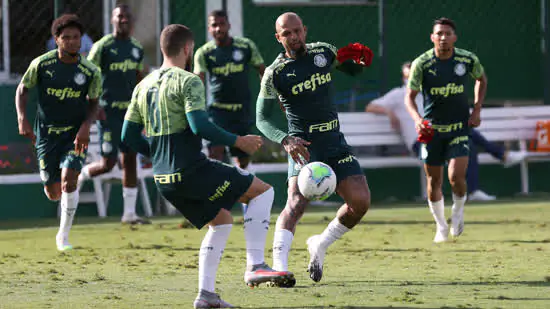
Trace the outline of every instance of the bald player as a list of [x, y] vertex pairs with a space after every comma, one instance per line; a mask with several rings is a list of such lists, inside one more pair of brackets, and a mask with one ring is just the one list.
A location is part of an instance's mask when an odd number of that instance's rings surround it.
[[[367, 212], [370, 202], [370, 193], [366, 178], [340, 130], [340, 126], [336, 109], [332, 99], [332, 83], [334, 68], [353, 76], [359, 73], [372, 61], [372, 51], [359, 43], [352, 44], [338, 50], [330, 44], [321, 42], [306, 44], [307, 29], [298, 15], [288, 11], [277, 18], [275, 38], [282, 44], [284, 50], [267, 69], [262, 79], [260, 92], [257, 102], [257, 126], [266, 137], [275, 142], [282, 144], [289, 156], [288, 175], [288, 196], [286, 206], [277, 220], [273, 246], [273, 268], [283, 271], [288, 270], [288, 256], [298, 221], [302, 216], [309, 201], [298, 191], [297, 176], [301, 167], [308, 162], [321, 161], [331, 166], [337, 177], [337, 192], [345, 201], [338, 211], [335, 217], [321, 234], [310, 237], [307, 241], [310, 258], [308, 269], [311, 279], [317, 282], [321, 280], [323, 272], [323, 261], [328, 247], [355, 226]], [[281, 112], [279, 101], [286, 112]]]

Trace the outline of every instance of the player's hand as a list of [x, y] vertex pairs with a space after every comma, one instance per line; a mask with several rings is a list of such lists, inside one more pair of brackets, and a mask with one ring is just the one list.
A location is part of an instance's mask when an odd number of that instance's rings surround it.
[[30, 124], [28, 120], [28, 119], [25, 118], [18, 121], [18, 126], [19, 134], [28, 138], [33, 142], [34, 145], [36, 138], [36, 137]]
[[471, 127], [475, 127], [474, 128], [479, 126], [481, 122], [480, 111], [479, 109], [474, 109], [472, 112], [468, 121], [468, 125]]
[[99, 120], [102, 121], [106, 120], [106, 114], [104, 108], [100, 107], [99, 106], [96, 117], [98, 121]]
[[238, 136], [234, 146], [240, 149], [250, 155], [257, 151], [262, 145], [263, 144], [263, 140], [261, 136], [255, 135], [247, 135], [245, 136]]
[[283, 141], [283, 145], [286, 152], [290, 154], [291, 158], [297, 163], [301, 165], [307, 164], [310, 158], [309, 152], [307, 148], [311, 143], [299, 137], [291, 136], [287, 136]]
[[86, 123], [82, 124], [78, 132], [74, 141], [75, 148], [74, 149], [77, 155], [79, 155], [83, 153], [88, 147], [89, 142], [90, 138], [90, 125]]
[[434, 131], [432, 127], [430, 122], [427, 120], [420, 119], [420, 121], [416, 122], [415, 127], [417, 131], [418, 135], [417, 140], [418, 141], [422, 143], [429, 143], [433, 137], [434, 133]]

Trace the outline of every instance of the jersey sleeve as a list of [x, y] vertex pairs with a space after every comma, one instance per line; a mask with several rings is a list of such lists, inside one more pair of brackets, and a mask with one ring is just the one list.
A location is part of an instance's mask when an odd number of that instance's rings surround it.
[[187, 113], [198, 110], [206, 110], [205, 93], [205, 89], [203, 84], [200, 78], [196, 75], [191, 77], [184, 83], [183, 88], [183, 101], [185, 105], [185, 112]]
[[415, 60], [412, 64], [411, 66], [410, 75], [407, 85], [408, 88], [417, 91], [421, 91], [423, 76], [421, 65], [419, 61]]
[[99, 69], [95, 69], [93, 72], [92, 80], [89, 86], [88, 93], [88, 97], [91, 99], [98, 99], [102, 92], [102, 77]]
[[37, 85], [38, 73], [38, 69], [40, 62], [41, 61], [37, 58], [32, 61], [24, 75], [22, 79], [22, 81], [23, 85], [27, 88], [32, 88]]
[[274, 72], [273, 68], [269, 67], [265, 71], [261, 81], [261, 85], [260, 90], [258, 97], [258, 98], [269, 99], [276, 99], [278, 98], [278, 94], [275, 87], [274, 82]]
[[250, 40], [249, 43], [250, 48], [251, 52], [251, 57], [250, 64], [257, 67], [264, 63], [264, 60], [259, 51], [259, 50], [254, 42]]
[[473, 61], [473, 65], [472, 70], [470, 74], [472, 78], [476, 79], [480, 79], [483, 75], [484, 73], [484, 69], [477, 56], [473, 54], [472, 55]]
[[125, 115], [125, 120], [140, 124], [144, 124], [143, 118], [139, 109], [139, 101], [140, 93], [139, 86], [136, 86], [133, 92], [131, 101], [127, 109], [127, 111]]
[[203, 48], [199, 48], [195, 54], [194, 59], [194, 66], [193, 73], [197, 74], [202, 73], [206, 73], [207, 71], [207, 67]]
[[100, 41], [93, 44], [91, 49], [87, 57], [88, 60], [94, 64], [99, 67], [101, 66], [101, 56], [103, 48], [103, 44]]

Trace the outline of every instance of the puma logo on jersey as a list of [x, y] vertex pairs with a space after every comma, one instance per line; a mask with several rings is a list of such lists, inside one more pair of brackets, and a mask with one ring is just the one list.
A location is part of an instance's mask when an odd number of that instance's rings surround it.
[[216, 57], [214, 56], [208, 56], [208, 58], [214, 62], [216, 61]]
[[437, 75], [436, 70], [429, 69], [428, 72], [432, 74], [434, 76], [436, 76]]
[[118, 53], [117, 49], [112, 48], [110, 49], [111, 53], [113, 53], [114, 55], [118, 55]]
[[289, 77], [296, 77], [295, 71], [291, 72], [293, 73], [287, 73], [286, 76]]
[[45, 73], [51, 77], [49, 78], [53, 78], [53, 71], [46, 70]]

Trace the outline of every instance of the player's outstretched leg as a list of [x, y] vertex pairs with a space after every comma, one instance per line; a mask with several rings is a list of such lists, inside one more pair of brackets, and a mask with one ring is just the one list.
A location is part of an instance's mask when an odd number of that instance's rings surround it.
[[442, 193], [443, 165], [432, 165], [424, 164], [425, 173], [426, 173], [427, 184], [428, 206], [436, 224], [436, 233], [433, 240], [434, 243], [439, 243], [446, 242], [448, 239], [449, 227], [446, 221], [445, 216], [444, 201]]
[[61, 201], [60, 225], [59, 230], [56, 236], [56, 246], [59, 251], [65, 251], [70, 250], [73, 248], [68, 239], [78, 204], [79, 198], [79, 193], [77, 190], [77, 184], [78, 172], [76, 170], [67, 168], [62, 168], [61, 185]]
[[244, 214], [244, 230], [246, 242], [247, 260], [247, 267], [244, 276], [244, 280], [246, 284], [252, 287], [257, 286], [262, 283], [271, 282], [277, 283], [283, 281], [293, 278], [293, 274], [287, 271], [276, 271], [269, 267], [265, 262], [264, 255], [266, 238], [269, 227], [270, 217], [270, 213], [274, 197], [274, 191], [272, 187], [255, 177], [252, 184], [240, 201], [248, 205]]
[[326, 252], [329, 246], [353, 228], [361, 219], [366, 213], [370, 205], [370, 193], [365, 176], [361, 175], [354, 175], [347, 177], [340, 182], [337, 187], [337, 191], [346, 203], [338, 210], [336, 218], [332, 220], [323, 232], [319, 235], [315, 235], [307, 239], [307, 244], [310, 255], [310, 259], [307, 270], [312, 280], [318, 282], [322, 279], [323, 273], [323, 265]]
[[451, 223], [450, 234], [455, 238], [461, 235], [464, 230], [464, 206], [467, 198], [466, 195], [467, 190], [466, 177], [466, 173], [468, 165], [468, 156], [460, 156], [450, 160], [448, 170], [448, 175], [453, 193], [453, 201]]

